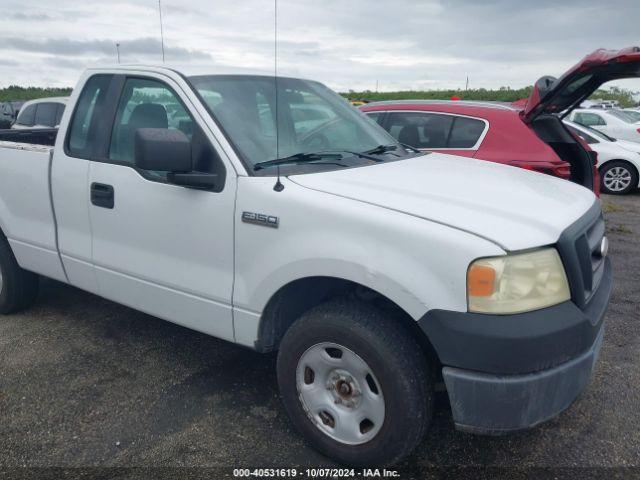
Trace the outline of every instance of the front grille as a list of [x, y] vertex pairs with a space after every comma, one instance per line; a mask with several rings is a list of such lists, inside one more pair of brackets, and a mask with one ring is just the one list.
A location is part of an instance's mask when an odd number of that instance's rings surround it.
[[558, 249], [564, 264], [570, 286], [573, 301], [581, 308], [585, 308], [597, 289], [603, 277], [605, 263], [600, 251], [601, 245], [605, 232], [605, 226], [599, 202], [597, 202], [587, 213], [563, 232], [558, 242]]

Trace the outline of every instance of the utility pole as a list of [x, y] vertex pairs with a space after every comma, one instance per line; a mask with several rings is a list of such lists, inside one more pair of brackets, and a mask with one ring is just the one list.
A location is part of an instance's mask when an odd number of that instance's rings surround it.
[[376, 90], [375, 88], [376, 93], [378, 93], [379, 81], [377, 78], [376, 83]]
[[469, 85], [469, 78], [467, 75], [466, 80], [465, 92], [466, 90], [467, 92]]
[[163, 36], [163, 26], [162, 13], [161, 0], [158, 0], [159, 13], [160, 27], [161, 47], [162, 51], [162, 61], [164, 64], [165, 60], [164, 38]]
[[117, 63], [120, 64], [120, 43], [116, 43], [117, 57]]

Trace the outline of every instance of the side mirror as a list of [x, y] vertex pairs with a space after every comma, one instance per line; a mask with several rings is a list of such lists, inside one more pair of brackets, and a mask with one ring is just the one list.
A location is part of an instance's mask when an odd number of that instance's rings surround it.
[[167, 178], [169, 182], [178, 185], [197, 189], [210, 190], [215, 188], [218, 181], [218, 175], [214, 174], [193, 171], [191, 141], [182, 131], [158, 128], [140, 128], [135, 131], [134, 144], [134, 155], [136, 167], [144, 170], [161, 171], [168, 172]]
[[135, 167], [145, 170], [175, 172], [192, 172], [191, 144], [187, 136], [182, 132], [178, 130], [174, 130], [158, 128], [140, 128], [135, 131], [134, 148]]

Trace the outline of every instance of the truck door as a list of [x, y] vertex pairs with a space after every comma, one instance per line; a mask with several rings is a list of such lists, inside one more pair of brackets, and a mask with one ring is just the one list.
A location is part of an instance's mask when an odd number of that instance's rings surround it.
[[[113, 109], [105, 108], [105, 116], [110, 118], [109, 137], [90, 163], [87, 188], [92, 236], [92, 259], [100, 295], [150, 314], [224, 339], [233, 340], [231, 304], [233, 275], [233, 225], [235, 194], [234, 177], [226, 174], [226, 167], [218, 155], [203, 120], [189, 110], [190, 101], [178, 84], [163, 76], [127, 77], [121, 76], [119, 90], [112, 100]], [[138, 128], [180, 129], [191, 141], [194, 170], [219, 174], [220, 183], [212, 192], [174, 185], [168, 182], [167, 172], [147, 171], [136, 168], [134, 164], [134, 135]]]

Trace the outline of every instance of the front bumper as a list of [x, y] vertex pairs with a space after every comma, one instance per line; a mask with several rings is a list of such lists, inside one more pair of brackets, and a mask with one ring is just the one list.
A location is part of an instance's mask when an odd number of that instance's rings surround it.
[[570, 406], [588, 384], [601, 347], [604, 329], [602, 329], [591, 349], [575, 359], [554, 368], [535, 373], [520, 375], [496, 375], [480, 373], [448, 367], [443, 367], [443, 376], [451, 402], [452, 412], [456, 428], [466, 432], [495, 435], [532, 427], [554, 417]]
[[478, 433], [497, 434], [531, 427], [555, 416], [568, 407], [588, 385], [602, 342], [604, 328], [603, 320], [612, 290], [612, 277], [610, 261], [606, 258], [602, 279], [596, 292], [582, 311], [571, 301], [559, 305], [527, 313], [511, 315], [494, 315], [440, 311], [429, 311], [419, 322], [433, 345], [443, 365], [442, 372], [449, 396], [454, 421], [458, 429]]

